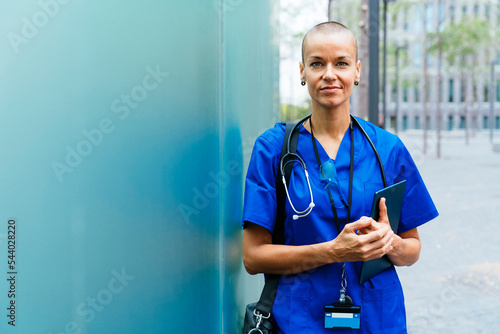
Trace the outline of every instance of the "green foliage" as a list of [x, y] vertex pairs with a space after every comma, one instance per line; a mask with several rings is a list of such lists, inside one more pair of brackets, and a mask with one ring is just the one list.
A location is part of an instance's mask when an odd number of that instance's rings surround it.
[[310, 99], [306, 100], [302, 106], [299, 106], [287, 104], [282, 104], [280, 105], [281, 115], [281, 121], [290, 121], [294, 120], [301, 119], [311, 113], [311, 104]]
[[[440, 42], [444, 58], [450, 63], [465, 60], [467, 57], [476, 55], [482, 48], [490, 46], [492, 41], [488, 22], [474, 18], [469, 20], [465, 20], [448, 26], [438, 33], [430, 33], [429, 36], [430, 41], [429, 54], [437, 55]], [[467, 66], [463, 62], [460, 66]]]

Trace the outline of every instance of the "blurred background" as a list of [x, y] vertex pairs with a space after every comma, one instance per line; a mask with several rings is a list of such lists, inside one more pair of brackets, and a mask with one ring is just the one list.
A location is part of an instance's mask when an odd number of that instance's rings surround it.
[[499, 2], [495, 0], [470, 1], [350, 0], [196, 0], [174, 1], [145, 0], [140, 2], [73, 0], [27, 0], [20, 2], [0, 1], [0, 118], [0, 328], [0, 333], [238, 333], [242, 325], [244, 305], [259, 298], [264, 277], [247, 275], [241, 263], [241, 214], [244, 177], [255, 138], [277, 122], [300, 118], [310, 112], [310, 102], [299, 78], [300, 45], [303, 34], [315, 24], [328, 20], [340, 21], [352, 29], [358, 38], [362, 68], [362, 80], [351, 99], [351, 111], [399, 135], [410, 150], [442, 215], [421, 229], [423, 247], [421, 259], [414, 267], [398, 269], [406, 293], [409, 333], [495, 333], [500, 323], [500, 263], [498, 259], [500, 239], [496, 233], [496, 209], [500, 207], [500, 62], [498, 47]]

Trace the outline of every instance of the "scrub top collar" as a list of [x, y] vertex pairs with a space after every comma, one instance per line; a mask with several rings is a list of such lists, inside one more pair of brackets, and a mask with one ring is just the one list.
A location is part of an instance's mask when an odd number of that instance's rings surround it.
[[[350, 158], [350, 151], [351, 137], [349, 134], [349, 127], [346, 131], [341, 142], [335, 159], [331, 159], [328, 154], [319, 141], [315, 139], [318, 150], [319, 156], [322, 162], [324, 162], [330, 159], [333, 161], [337, 169], [341, 166], [349, 166], [350, 162], [348, 159]], [[354, 153], [354, 170], [358, 165], [361, 150], [366, 148], [362, 145], [363, 136], [357, 127], [358, 126], [353, 126], [354, 134], [354, 142], [356, 143]], [[307, 129], [301, 123], [300, 130], [300, 134], [306, 137], [308, 142], [311, 143], [310, 137], [312, 137], [311, 132]], [[316, 161], [315, 157], [313, 156], [313, 161]], [[360, 148], [360, 145], [364, 147]], [[313, 150], [313, 147], [310, 149]]]

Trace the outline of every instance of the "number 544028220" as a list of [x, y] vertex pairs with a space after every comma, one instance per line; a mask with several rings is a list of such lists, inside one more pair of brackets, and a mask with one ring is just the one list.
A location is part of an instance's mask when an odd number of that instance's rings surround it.
[[14, 220], [9, 220], [8, 223], [8, 238], [7, 236], [8, 242], [8, 267], [11, 271], [15, 270], [16, 256], [15, 251], [16, 253], [16, 221]]

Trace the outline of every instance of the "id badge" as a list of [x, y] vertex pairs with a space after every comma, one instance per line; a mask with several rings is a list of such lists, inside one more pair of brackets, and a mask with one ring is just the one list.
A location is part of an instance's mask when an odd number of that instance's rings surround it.
[[360, 306], [356, 305], [348, 304], [341, 304], [337, 302], [330, 305], [325, 305], [324, 309], [325, 311], [325, 328], [339, 328], [356, 329], [360, 329]]

